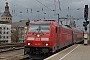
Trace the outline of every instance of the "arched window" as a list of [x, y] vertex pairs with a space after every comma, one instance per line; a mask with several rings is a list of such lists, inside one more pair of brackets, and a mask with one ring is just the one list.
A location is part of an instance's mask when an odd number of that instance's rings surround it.
[[11, 18], [10, 19], [11, 21]]

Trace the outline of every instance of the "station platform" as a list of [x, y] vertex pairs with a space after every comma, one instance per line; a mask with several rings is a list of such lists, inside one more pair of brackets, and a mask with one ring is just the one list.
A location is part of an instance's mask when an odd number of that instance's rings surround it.
[[43, 60], [90, 60], [90, 45], [76, 44], [72, 46], [61, 51]]

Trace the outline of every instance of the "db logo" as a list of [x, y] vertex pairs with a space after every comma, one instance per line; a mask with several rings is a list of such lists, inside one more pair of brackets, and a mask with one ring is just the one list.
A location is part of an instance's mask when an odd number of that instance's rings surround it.
[[40, 38], [36, 38], [36, 40], [40, 40]]

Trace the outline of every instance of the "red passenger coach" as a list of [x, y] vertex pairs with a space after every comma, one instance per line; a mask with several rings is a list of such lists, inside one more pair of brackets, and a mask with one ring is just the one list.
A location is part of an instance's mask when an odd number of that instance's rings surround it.
[[62, 47], [67, 46], [71, 44], [72, 44], [73, 40], [72, 38], [74, 37], [72, 36], [73, 34], [72, 30], [70, 28], [66, 28], [60, 27], [60, 34], [59, 32], [60, 36], [60, 40], [59, 38], [60, 42], [60, 46]]
[[83, 37], [84, 31], [79, 30], [74, 28], [72, 28], [73, 34], [73, 41], [74, 43], [78, 43], [83, 42]]
[[[74, 37], [73, 35], [75, 35], [76, 38], [76, 34], [77, 34], [77, 37], [81, 37], [81, 35], [78, 35], [78, 33], [75, 33], [72, 29], [64, 26], [65, 27], [60, 26], [58, 23], [53, 20], [48, 20], [40, 21], [42, 20], [38, 21], [28, 22], [25, 24], [28, 26], [26, 36], [26, 40], [24, 52], [25, 54], [29, 54], [30, 56], [37, 55], [49, 54], [57, 51], [57, 50], [69, 45], [74, 43], [73, 39]], [[74, 39], [74, 41], [75, 40], [77, 39]]]

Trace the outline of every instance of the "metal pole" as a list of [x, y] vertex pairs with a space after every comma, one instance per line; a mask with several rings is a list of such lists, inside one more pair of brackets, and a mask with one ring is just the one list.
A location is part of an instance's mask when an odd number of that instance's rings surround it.
[[[89, 18], [89, 41], [88, 41], [90, 45], [90, 16]], [[89, 9], [88, 10], [89, 12]], [[88, 13], [88, 15], [89, 15], [89, 14]]]
[[59, 23], [59, 13], [58, 15], [58, 25]]

